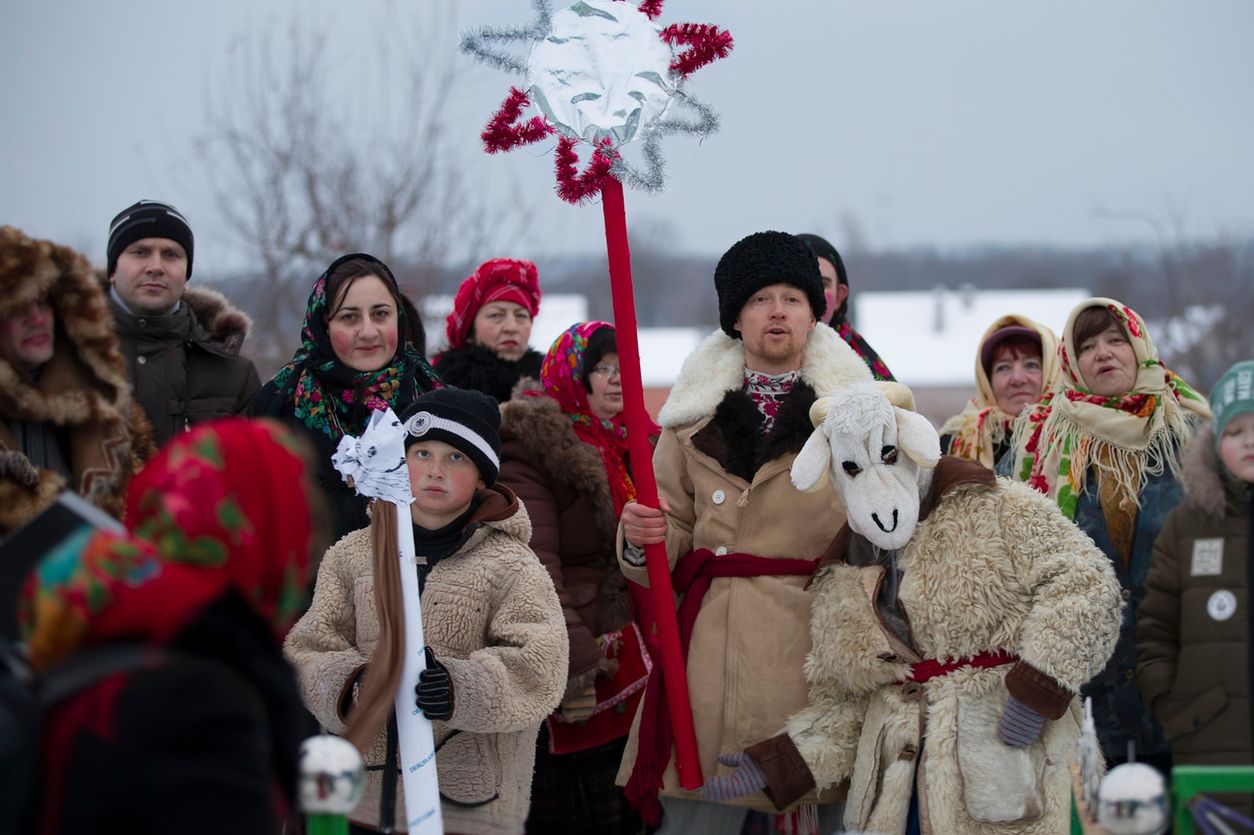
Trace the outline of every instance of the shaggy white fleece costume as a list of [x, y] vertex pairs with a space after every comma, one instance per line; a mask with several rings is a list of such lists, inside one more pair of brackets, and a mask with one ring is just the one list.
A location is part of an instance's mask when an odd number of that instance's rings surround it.
[[[867, 385], [818, 402], [810, 416], [821, 424], [793, 466], [794, 483], [805, 489], [825, 482], [828, 472], [848, 507], [848, 525], [838, 534], [813, 579], [812, 644], [804, 669], [810, 686], [809, 706], [789, 719], [782, 734], [746, 749], [763, 770], [771, 797], [782, 808], [800, 793], [851, 778], [844, 823], [852, 830], [903, 833], [912, 793], [917, 791], [923, 832], [950, 835], [966, 833], [1057, 833], [1066, 831], [1070, 794], [1069, 763], [1076, 759], [1080, 720], [1076, 691], [1105, 664], [1117, 640], [1121, 607], [1119, 588], [1106, 558], [1048, 499], [1023, 485], [999, 479], [979, 464], [938, 456], [936, 433], [919, 416], [891, 407], [882, 393]], [[1010, 694], [1047, 718], [1042, 735], [1026, 748], [1014, 748], [998, 739], [998, 725]], [[929, 679], [924, 661], [957, 662]], [[884, 593], [894, 565], [901, 578], [897, 596]], [[972, 657], [990, 661], [991, 667], [970, 664]]]

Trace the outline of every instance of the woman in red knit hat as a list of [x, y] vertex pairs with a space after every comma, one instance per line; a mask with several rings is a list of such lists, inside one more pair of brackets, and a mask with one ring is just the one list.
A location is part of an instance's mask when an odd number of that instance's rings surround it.
[[448, 348], [435, 359], [435, 367], [445, 384], [487, 393], [501, 403], [509, 400], [514, 387], [522, 377], [539, 378], [543, 356], [529, 346], [532, 322], [539, 309], [541, 293], [535, 263], [525, 260], [496, 258], [483, 263], [460, 286], [446, 324]]

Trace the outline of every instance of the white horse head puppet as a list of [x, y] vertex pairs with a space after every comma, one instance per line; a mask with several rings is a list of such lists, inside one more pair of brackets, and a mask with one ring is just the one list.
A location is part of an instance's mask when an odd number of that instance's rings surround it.
[[846, 505], [849, 528], [884, 550], [896, 550], [907, 544], [919, 520], [920, 500], [931, 481], [931, 473], [940, 458], [939, 435], [926, 418], [893, 402], [913, 406], [909, 390], [897, 384], [858, 383], [815, 401], [809, 413], [816, 428], [791, 466], [791, 479], [797, 488], [808, 493], [820, 489], [829, 478]]

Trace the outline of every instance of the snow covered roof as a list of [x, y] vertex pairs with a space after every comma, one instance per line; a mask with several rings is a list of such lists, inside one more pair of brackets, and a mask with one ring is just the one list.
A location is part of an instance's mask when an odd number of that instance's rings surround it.
[[708, 329], [667, 327], [663, 328], [644, 328], [639, 331], [639, 344], [641, 356], [642, 383], [645, 388], [666, 388], [672, 386], [677, 378], [683, 362], [709, 332]]
[[880, 355], [899, 381], [909, 386], [974, 386], [974, 362], [980, 336], [998, 316], [1013, 313], [1025, 315], [1060, 332], [1074, 306], [1092, 295], [1087, 290], [1079, 288], [1032, 290], [983, 290], [967, 287], [956, 290], [936, 286], [932, 291], [891, 292], [859, 291], [852, 296], [856, 328]]

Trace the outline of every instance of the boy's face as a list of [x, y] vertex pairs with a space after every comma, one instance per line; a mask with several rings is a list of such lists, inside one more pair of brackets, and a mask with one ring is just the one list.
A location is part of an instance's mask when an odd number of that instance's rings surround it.
[[413, 443], [405, 452], [411, 490], [415, 500], [411, 507], [411, 515], [414, 523], [429, 530], [440, 528], [452, 522], [468, 508], [477, 490], [484, 489], [485, 483], [480, 477], [476, 464], [464, 453], [443, 441], [430, 440]]
[[1220, 457], [1225, 467], [1235, 478], [1248, 483], [1254, 483], [1254, 413], [1245, 413], [1236, 416], [1229, 421], [1220, 439]]

